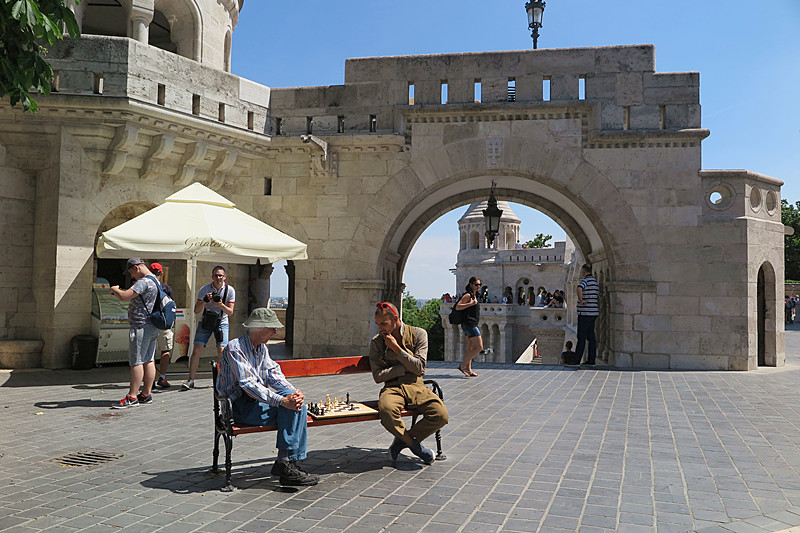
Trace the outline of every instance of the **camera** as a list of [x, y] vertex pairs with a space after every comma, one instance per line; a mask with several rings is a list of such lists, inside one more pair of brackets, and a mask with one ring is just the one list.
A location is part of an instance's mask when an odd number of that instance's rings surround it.
[[218, 292], [215, 291], [211, 293], [211, 297], [210, 299], [207, 293], [203, 298], [203, 301], [207, 303], [208, 302], [212, 300], [215, 302], [220, 302], [221, 298]]

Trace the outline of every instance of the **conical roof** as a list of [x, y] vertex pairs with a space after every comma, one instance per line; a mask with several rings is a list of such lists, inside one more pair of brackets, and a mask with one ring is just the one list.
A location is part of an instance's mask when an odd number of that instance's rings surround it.
[[[488, 201], [489, 200], [470, 204], [463, 216], [458, 220], [459, 224], [463, 222], [474, 221], [477, 219], [484, 219], [483, 210], [488, 209]], [[501, 222], [510, 223], [519, 223], [522, 221], [516, 216], [507, 201], [497, 201], [497, 207], [502, 211]]]

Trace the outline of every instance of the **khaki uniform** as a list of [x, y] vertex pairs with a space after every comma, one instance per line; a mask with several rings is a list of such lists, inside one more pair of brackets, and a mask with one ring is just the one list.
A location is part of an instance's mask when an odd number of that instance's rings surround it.
[[372, 338], [369, 357], [371, 368], [375, 382], [385, 384], [379, 395], [379, 414], [382, 425], [394, 436], [398, 437], [404, 434], [406, 427], [400, 415], [402, 409], [412, 409], [420, 413], [422, 417], [408, 432], [411, 437], [420, 442], [437, 431], [449, 421], [448, 411], [440, 398], [423, 384], [428, 349], [427, 332], [423, 329], [401, 324], [402, 346], [403, 350], [399, 355], [386, 347], [383, 337], [379, 334]]

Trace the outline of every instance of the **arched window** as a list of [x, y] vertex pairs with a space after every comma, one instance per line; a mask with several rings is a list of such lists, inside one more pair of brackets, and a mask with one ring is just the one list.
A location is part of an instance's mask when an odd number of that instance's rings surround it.
[[170, 24], [165, 15], [160, 10], [155, 10], [152, 21], [149, 26], [149, 35], [148, 44], [155, 47], [177, 54], [177, 45], [171, 39], [171, 31]]
[[480, 249], [480, 235], [477, 231], [473, 231], [470, 236], [470, 249]]
[[460, 250], [466, 250], [467, 248], [467, 235], [465, 231], [461, 231], [463, 232], [460, 232]]
[[228, 29], [225, 36], [224, 45], [224, 72], [231, 72], [231, 45], [232, 47], [231, 38], [231, 31], [232, 30]]

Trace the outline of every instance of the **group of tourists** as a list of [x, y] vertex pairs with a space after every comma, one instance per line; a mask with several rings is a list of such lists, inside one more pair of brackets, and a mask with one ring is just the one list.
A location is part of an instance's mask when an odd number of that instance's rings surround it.
[[797, 308], [800, 303], [800, 298], [796, 295], [792, 296], [786, 295], [785, 298], [785, 324], [793, 324], [796, 316], [796, 312]]
[[[194, 340], [194, 348], [189, 363], [189, 379], [182, 385], [185, 390], [193, 389], [200, 353], [213, 335], [217, 345], [219, 373], [216, 385], [218, 393], [232, 401], [234, 421], [254, 425], [277, 425], [277, 458], [271, 471], [283, 485], [298, 486], [316, 485], [321, 477], [305, 471], [297, 464], [307, 456], [307, 413], [304, 395], [285, 378], [279, 365], [270, 357], [267, 343], [282, 325], [273, 310], [266, 308], [253, 309], [244, 325], [245, 334], [229, 342], [229, 316], [233, 315], [236, 291], [226, 283], [226, 271], [221, 265], [212, 268], [212, 282], [199, 289], [193, 311], [203, 315]], [[394, 464], [406, 448], [428, 465], [435, 461], [435, 454], [421, 443], [449, 422], [448, 411], [441, 399], [422, 383], [427, 361], [428, 339], [425, 329], [403, 324], [395, 304], [380, 301], [373, 312], [378, 331], [369, 345], [369, 361], [374, 381], [383, 385], [379, 395], [378, 411], [381, 424], [394, 438], [388, 449], [389, 460]], [[136, 281], [130, 289], [122, 290], [116, 285], [109, 289], [120, 300], [130, 302], [128, 313], [130, 328], [129, 345], [130, 387], [127, 396], [112, 406], [119, 409], [152, 403], [152, 387], [170, 388], [166, 376], [171, 348], [170, 334], [151, 325], [149, 314], [163, 285], [160, 281], [164, 268], [158, 263], [146, 264], [140, 257], [128, 259], [125, 271]], [[594, 324], [598, 314], [599, 286], [588, 264], [581, 269], [582, 279], [577, 289], [578, 333], [576, 352], [571, 353], [571, 343], [566, 344], [571, 360], [580, 360], [588, 342], [588, 365], [595, 365], [596, 347]], [[479, 376], [472, 368], [472, 360], [484, 349], [479, 326], [482, 282], [478, 277], [471, 277], [454, 308], [464, 313], [461, 328], [467, 340], [464, 358], [458, 368], [467, 378]], [[408, 429], [400, 416], [403, 409], [412, 409], [420, 414], [421, 420]], [[157, 346], [161, 354], [158, 380], [154, 360]]]

